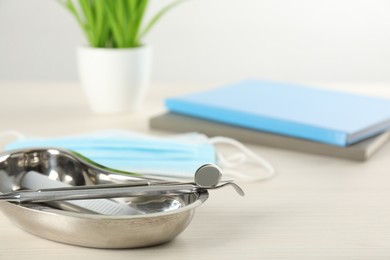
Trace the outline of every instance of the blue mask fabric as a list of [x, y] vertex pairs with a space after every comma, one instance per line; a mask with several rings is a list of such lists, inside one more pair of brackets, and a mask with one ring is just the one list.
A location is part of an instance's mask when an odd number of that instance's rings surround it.
[[[115, 129], [77, 135], [60, 137], [36, 137], [26, 138], [20, 133], [13, 131], [0, 132], [0, 137], [7, 135], [16, 136], [17, 140], [6, 145], [4, 150], [39, 147], [62, 148], [74, 151], [104, 166], [119, 170], [151, 175], [171, 177], [185, 179], [192, 179], [197, 169], [204, 164], [216, 164], [221, 168], [224, 176], [230, 178], [241, 181], [259, 181], [272, 178], [275, 174], [273, 166], [266, 160], [249, 149], [241, 143], [233, 139], [219, 136], [210, 138], [200, 133], [188, 133], [164, 137], [159, 137], [122, 130]], [[220, 146], [228, 146], [239, 151], [228, 155], [223, 153], [216, 148]], [[247, 168], [251, 165], [255, 167]]]
[[5, 150], [36, 147], [55, 147], [68, 149], [77, 152], [101, 165], [114, 169], [146, 174], [152, 174], [179, 177], [193, 177], [194, 173], [201, 165], [211, 163], [216, 163], [216, 155], [214, 147], [208, 142], [206, 137], [200, 134], [193, 133], [164, 138], [155, 137], [119, 130], [105, 131], [82, 135], [53, 138], [26, 138], [15, 141], [6, 145]]

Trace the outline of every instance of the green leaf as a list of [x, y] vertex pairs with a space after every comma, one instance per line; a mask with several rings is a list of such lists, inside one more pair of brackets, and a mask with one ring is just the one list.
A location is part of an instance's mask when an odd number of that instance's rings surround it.
[[136, 30], [135, 26], [137, 22], [137, 8], [139, 0], [129, 0], [127, 1], [128, 5], [128, 14], [129, 12], [128, 22], [126, 30], [126, 36], [128, 46], [133, 44], [135, 40], [134, 39], [136, 36]]
[[88, 0], [79, 0], [79, 4], [83, 13], [85, 20], [85, 30], [86, 30], [89, 41], [92, 46], [97, 47], [97, 41], [96, 32], [93, 30], [97, 30], [96, 29], [92, 7], [92, 3]]
[[105, 10], [107, 11], [107, 15], [110, 29], [111, 29], [112, 35], [112, 43], [113, 47], [120, 48], [124, 48], [124, 38], [119, 21], [117, 19], [116, 15], [115, 4], [113, 0], [104, 0], [103, 2], [105, 5]]
[[149, 0], [56, 0], [62, 5], [73, 15], [79, 24], [87, 38], [90, 45], [94, 47], [104, 47], [123, 48], [136, 47], [140, 45], [140, 40], [157, 22], [162, 16], [183, 0], [178, 0], [168, 5], [158, 12], [150, 21], [145, 28], [141, 31], [141, 27], [144, 19]]
[[80, 16], [75, 7], [72, 1], [70, 0], [66, 0], [62, 1], [58, 1], [73, 14], [80, 26], [84, 29], [84, 25], [83, 21]]
[[161, 18], [162, 17], [169, 11], [180, 3], [184, 1], [181, 0], [177, 0], [166, 6], [162, 9], [156, 14], [153, 17], [147, 25], [142, 31], [139, 35], [139, 39], [143, 38], [154, 26]]
[[128, 14], [126, 6], [127, 6], [126, 1], [127, 0], [115, 0], [116, 5], [115, 6], [115, 10], [117, 18], [119, 29], [120, 30], [122, 35], [123, 35], [123, 43], [124, 47], [125, 47], [128, 40], [127, 32], [128, 18]]
[[92, 2], [91, 2], [88, 0], [79, 0], [79, 3], [82, 9], [84, 15], [86, 19], [86, 21], [92, 28], [95, 24], [94, 23], [94, 19], [92, 11]]
[[106, 13], [104, 7], [104, 3], [101, 1], [95, 1], [95, 21], [96, 27], [97, 47], [107, 47], [107, 38], [109, 37], [109, 33], [110, 31]]
[[132, 45], [137, 46], [139, 46], [140, 45], [139, 40], [139, 33], [143, 18], [148, 4], [148, 0], [139, 0], [136, 9], [136, 13], [134, 13], [135, 17], [135, 18], [132, 30]]
[[72, 0], [63, 0], [58, 2], [71, 12], [76, 19], [83, 31], [91, 45], [93, 45], [93, 39], [88, 28], [88, 26], [82, 16], [82, 13], [79, 13], [79, 12], [76, 8]]

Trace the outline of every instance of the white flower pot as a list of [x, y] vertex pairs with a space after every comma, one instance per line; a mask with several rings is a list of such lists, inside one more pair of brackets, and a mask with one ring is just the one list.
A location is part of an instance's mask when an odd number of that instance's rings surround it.
[[148, 46], [136, 47], [138, 48], [120, 49], [81, 47], [78, 50], [78, 62], [80, 79], [89, 104], [92, 111], [101, 114], [107, 114], [120, 113], [128, 111], [134, 111], [140, 108], [145, 98], [150, 80], [151, 70], [151, 48]]

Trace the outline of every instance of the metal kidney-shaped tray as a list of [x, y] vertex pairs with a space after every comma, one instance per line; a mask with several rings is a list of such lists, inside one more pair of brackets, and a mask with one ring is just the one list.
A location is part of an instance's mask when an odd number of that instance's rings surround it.
[[[172, 240], [188, 226], [194, 214], [194, 209], [205, 201], [208, 197], [208, 190], [199, 190], [191, 193], [167, 194], [129, 198], [125, 198], [133, 205], [145, 213], [141, 215], [121, 215], [115, 216], [85, 213], [58, 209], [42, 204], [23, 204], [19, 205], [4, 201], [0, 201], [0, 209], [11, 221], [24, 230], [38, 236], [55, 241], [81, 246], [100, 248], [130, 248], [150, 246], [160, 244]], [[12, 192], [21, 189], [21, 181], [25, 174], [30, 171], [38, 172], [56, 180], [76, 186], [128, 182], [146, 180], [143, 176], [124, 174], [98, 165], [72, 152], [55, 148], [37, 148], [33, 149], [14, 150], [0, 154], [0, 193]]]

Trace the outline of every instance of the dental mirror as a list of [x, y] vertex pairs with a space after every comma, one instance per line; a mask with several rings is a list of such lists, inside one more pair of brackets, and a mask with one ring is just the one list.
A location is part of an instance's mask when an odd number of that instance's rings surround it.
[[217, 185], [219, 183], [222, 176], [221, 171], [216, 165], [212, 164], [206, 164], [197, 169], [194, 178], [194, 182], [201, 187], [213, 187]]

